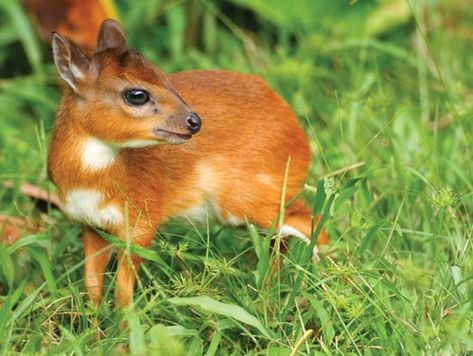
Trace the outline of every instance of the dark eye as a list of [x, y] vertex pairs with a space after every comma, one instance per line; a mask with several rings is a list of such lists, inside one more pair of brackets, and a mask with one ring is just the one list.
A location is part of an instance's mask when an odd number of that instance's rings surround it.
[[123, 95], [125, 102], [130, 105], [139, 106], [143, 105], [149, 101], [150, 99], [149, 94], [146, 90], [140, 89], [132, 89], [125, 91]]

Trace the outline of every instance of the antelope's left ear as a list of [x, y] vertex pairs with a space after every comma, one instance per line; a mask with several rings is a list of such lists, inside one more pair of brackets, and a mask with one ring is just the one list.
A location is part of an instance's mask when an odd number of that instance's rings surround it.
[[54, 61], [57, 69], [60, 75], [76, 93], [79, 93], [81, 84], [90, 83], [94, 81], [96, 76], [96, 71], [90, 58], [74, 43], [66, 38], [55, 32], [53, 32], [52, 45]]
[[110, 48], [119, 48], [126, 49], [126, 40], [124, 32], [121, 26], [117, 21], [110, 19], [105, 19], [100, 28], [99, 34], [97, 40], [97, 52], [100, 52]]

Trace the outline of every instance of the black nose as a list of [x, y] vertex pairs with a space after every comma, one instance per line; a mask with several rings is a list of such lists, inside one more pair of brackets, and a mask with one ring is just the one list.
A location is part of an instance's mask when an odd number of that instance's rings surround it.
[[193, 135], [194, 134], [195, 134], [200, 130], [202, 122], [201, 119], [196, 113], [192, 112], [188, 115], [188, 116], [186, 120], [187, 124], [187, 126]]

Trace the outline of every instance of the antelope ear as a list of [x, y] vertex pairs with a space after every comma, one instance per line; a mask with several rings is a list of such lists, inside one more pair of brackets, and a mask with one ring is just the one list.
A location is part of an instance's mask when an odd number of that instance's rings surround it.
[[53, 31], [52, 42], [53, 56], [56, 67], [60, 75], [76, 93], [81, 83], [93, 81], [92, 76], [94, 72], [92, 63], [89, 57], [75, 44], [71, 41], [63, 37], [57, 33]]
[[101, 25], [97, 41], [97, 52], [103, 51], [109, 48], [126, 48], [126, 40], [124, 32], [121, 26], [117, 21], [110, 19], [106, 19]]

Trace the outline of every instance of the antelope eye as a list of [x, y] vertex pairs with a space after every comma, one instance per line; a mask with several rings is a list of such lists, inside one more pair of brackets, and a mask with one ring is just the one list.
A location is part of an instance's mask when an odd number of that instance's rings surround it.
[[141, 89], [129, 89], [131, 90], [126, 90], [123, 95], [124, 99], [125, 102], [130, 105], [136, 106], [140, 106], [146, 104], [150, 99], [149, 93], [145, 90]]

